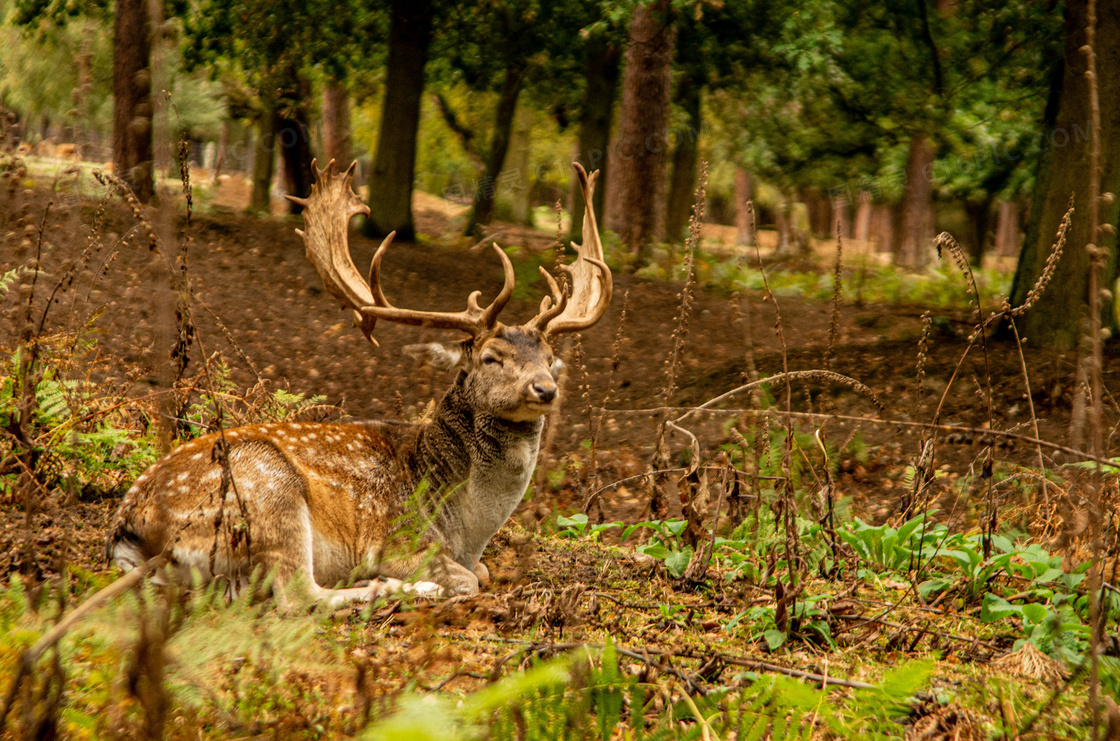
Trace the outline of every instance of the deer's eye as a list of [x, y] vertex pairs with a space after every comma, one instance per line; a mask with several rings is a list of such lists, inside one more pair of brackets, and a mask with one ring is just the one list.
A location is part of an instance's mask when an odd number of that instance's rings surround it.
[[496, 364], [500, 364], [501, 360], [497, 356], [493, 355], [484, 355], [482, 359], [482, 363], [488, 365]]

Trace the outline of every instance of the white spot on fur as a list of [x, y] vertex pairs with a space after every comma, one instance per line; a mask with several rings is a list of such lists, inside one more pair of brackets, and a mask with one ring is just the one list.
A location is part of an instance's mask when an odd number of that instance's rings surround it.
[[187, 481], [190, 477], [190, 472], [182, 472], [176, 477], [176, 481], [183, 482]]

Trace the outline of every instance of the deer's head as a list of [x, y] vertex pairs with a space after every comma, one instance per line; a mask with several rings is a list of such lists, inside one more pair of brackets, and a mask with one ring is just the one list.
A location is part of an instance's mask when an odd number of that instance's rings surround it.
[[351, 310], [363, 333], [376, 345], [372, 335], [377, 319], [418, 326], [461, 330], [470, 336], [462, 341], [407, 346], [405, 352], [436, 367], [459, 371], [463, 388], [472, 407], [512, 421], [531, 421], [548, 412], [556, 401], [559, 366], [549, 342], [555, 336], [589, 328], [601, 319], [611, 300], [613, 288], [611, 272], [605, 264], [591, 200], [598, 172], [588, 175], [580, 164], [574, 165], [586, 206], [583, 228], [583, 245], [573, 245], [579, 255], [572, 264], [560, 267], [571, 279], [563, 288], [544, 268], [540, 268], [552, 294], [543, 298], [538, 314], [522, 325], [506, 326], [497, 317], [513, 294], [515, 279], [512, 263], [496, 243], [492, 246], [503, 264], [504, 286], [492, 303], [483, 309], [478, 302], [481, 292], [475, 291], [467, 298], [467, 309], [460, 312], [432, 312], [397, 308], [386, 299], [380, 285], [380, 263], [394, 235], [387, 236], [372, 259], [368, 282], [358, 273], [350, 257], [347, 234], [349, 219], [369, 209], [352, 190], [354, 163], [342, 174], [335, 174], [332, 160], [324, 171], [313, 165], [316, 181], [308, 199], [291, 198], [304, 206], [305, 231], [296, 230], [304, 239], [307, 254], [329, 291]]

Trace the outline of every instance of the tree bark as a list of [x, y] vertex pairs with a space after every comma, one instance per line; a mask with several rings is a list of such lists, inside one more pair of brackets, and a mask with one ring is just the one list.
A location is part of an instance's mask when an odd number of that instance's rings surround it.
[[872, 212], [871, 194], [868, 191], [864, 190], [859, 193], [853, 233], [853, 238], [857, 241], [862, 242], [866, 242], [870, 240]]
[[211, 178], [211, 185], [217, 185], [223, 168], [225, 164], [227, 154], [229, 131], [229, 120], [224, 118], [221, 124], [217, 149], [216, 158], [213, 166]]
[[807, 187], [800, 190], [800, 197], [806, 208], [810, 235], [814, 237], [827, 238], [835, 232], [835, 224], [831, 223], [832, 204], [821, 189], [816, 187]]
[[324, 86], [322, 108], [324, 160], [329, 161], [333, 159], [340, 168], [348, 167], [352, 160], [351, 149], [351, 120], [349, 91], [344, 83], [336, 80], [331, 80]]
[[903, 197], [901, 233], [895, 258], [896, 264], [915, 269], [924, 268], [930, 261], [935, 228], [931, 176], [935, 153], [932, 143], [924, 133], [918, 133], [911, 137], [906, 173], [907, 181]]
[[152, 117], [150, 53], [151, 33], [147, 0], [118, 0], [116, 7], [113, 71], [114, 110], [113, 127], [113, 156], [114, 172], [129, 184], [141, 202], [149, 202], [154, 194], [152, 167]]
[[869, 234], [870, 241], [875, 242], [878, 246], [878, 252], [895, 254], [895, 242], [895, 227], [898, 220], [897, 209], [885, 204], [872, 207], [871, 220]]
[[[1044, 268], [1069, 199], [1074, 195], [1076, 207], [1064, 251], [1049, 285], [1034, 307], [1016, 321], [1021, 335], [1029, 338], [1032, 347], [1074, 348], [1082, 333], [1082, 322], [1087, 321], [1089, 259], [1086, 247], [1091, 237], [1086, 199], [1086, 182], [1090, 166], [1090, 117], [1085, 57], [1079, 50], [1086, 42], [1085, 28], [1087, 8], [1085, 0], [1067, 0], [1065, 7], [1065, 44], [1063, 61], [1055, 70], [1041, 137], [1043, 152], [1039, 161], [1028, 225], [1011, 293], [1011, 305], [1021, 304]], [[1099, 3], [1096, 48], [1099, 92], [1101, 135], [1101, 193], [1120, 193], [1120, 76], [1110, 72], [1120, 67], [1120, 3]], [[1109, 251], [1101, 285], [1112, 286], [1116, 276], [1116, 235], [1101, 229], [1099, 246]], [[1100, 201], [1100, 222], [1116, 227], [1120, 213], [1120, 198]], [[1114, 327], [1111, 299], [1101, 302], [1104, 325]]]
[[755, 222], [757, 218], [757, 212], [747, 208], [747, 203], [753, 200], [753, 185], [751, 176], [745, 169], [737, 168], [735, 175], [735, 195], [736, 211], [735, 222], [737, 233], [736, 243], [746, 246], [754, 246], [754, 232], [757, 226]]
[[421, 98], [424, 86], [424, 70], [428, 57], [433, 17], [432, 0], [392, 0], [387, 79], [378, 143], [369, 182], [369, 204], [371, 212], [365, 223], [364, 231], [367, 236], [380, 237], [396, 230], [398, 241], [412, 241], [416, 237], [411, 205]]
[[701, 122], [701, 101], [702, 85], [687, 75], [681, 75], [676, 92], [676, 102], [685, 112], [685, 127], [677, 130], [677, 142], [673, 153], [672, 166], [666, 215], [666, 237], [669, 242], [678, 242], [685, 238], [689, 224], [696, 182], [699, 153], [699, 138]]
[[509, 149], [502, 170], [509, 177], [499, 192], [511, 207], [511, 220], [516, 223], [532, 226], [532, 215], [529, 184], [532, 143], [532, 111], [523, 105], [516, 112], [513, 123]]
[[671, 90], [670, 74], [675, 42], [675, 30], [668, 22], [668, 1], [660, 0], [651, 6], [640, 4], [634, 11], [629, 28], [629, 42], [626, 53], [618, 140], [615, 145], [618, 155], [618, 167], [613, 173], [619, 189], [619, 233], [622, 240], [635, 253], [635, 268], [649, 264], [652, 259], [652, 245], [660, 236], [664, 222], [665, 166]]
[[272, 109], [266, 109], [261, 115], [258, 121], [258, 135], [254, 149], [251, 198], [248, 211], [268, 215], [271, 211], [271, 185], [276, 145], [276, 115]]
[[[757, 228], [757, 212], [753, 206], [753, 180], [749, 172], [742, 168], [737, 168], [735, 174], [735, 223], [737, 232], [736, 239], [738, 244], [746, 246], [754, 246], [754, 233]], [[752, 205], [748, 209], [748, 203]]]
[[[610, 143], [613, 109], [619, 81], [621, 52], [617, 46], [596, 39], [588, 42], [585, 52], [585, 90], [579, 125], [579, 151], [576, 158], [589, 172], [598, 169], [600, 174], [593, 198], [593, 205], [598, 224], [604, 225], [604, 201], [608, 188], [608, 150]], [[574, 178], [570, 210], [571, 216], [569, 241], [581, 241], [584, 208], [584, 203], [577, 182]]]
[[[296, 74], [291, 87], [285, 91], [283, 111], [278, 117], [276, 136], [280, 151], [284, 174], [284, 186], [287, 194], [304, 198], [310, 195], [312, 181], [311, 168], [312, 154], [310, 144], [310, 132], [309, 119], [306, 104], [310, 94], [310, 83]], [[289, 214], [298, 214], [302, 212], [302, 206], [287, 200]]]
[[1020, 247], [1019, 209], [1017, 202], [999, 201], [996, 232], [994, 247], [994, 253], [1001, 257], [1012, 257], [1019, 255]]
[[968, 248], [970, 264], [976, 267], [981, 266], [991, 219], [990, 218], [994, 196], [988, 195], [979, 203], [965, 202], [965, 209], [968, 216], [970, 227], [970, 234]]
[[486, 160], [487, 166], [476, 192], [473, 207], [463, 234], [471, 237], [480, 236], [477, 232], [477, 226], [489, 224], [493, 217], [494, 202], [503, 164], [508, 150], [517, 101], [524, 82], [525, 67], [523, 63], [511, 64], [507, 69], [499, 96], [493, 133]]

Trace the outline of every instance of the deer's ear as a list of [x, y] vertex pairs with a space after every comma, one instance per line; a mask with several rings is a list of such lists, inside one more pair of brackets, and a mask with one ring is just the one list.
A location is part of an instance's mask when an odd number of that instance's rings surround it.
[[403, 352], [421, 363], [425, 363], [439, 370], [465, 370], [469, 364], [469, 355], [465, 342], [441, 343], [433, 342], [404, 346]]

